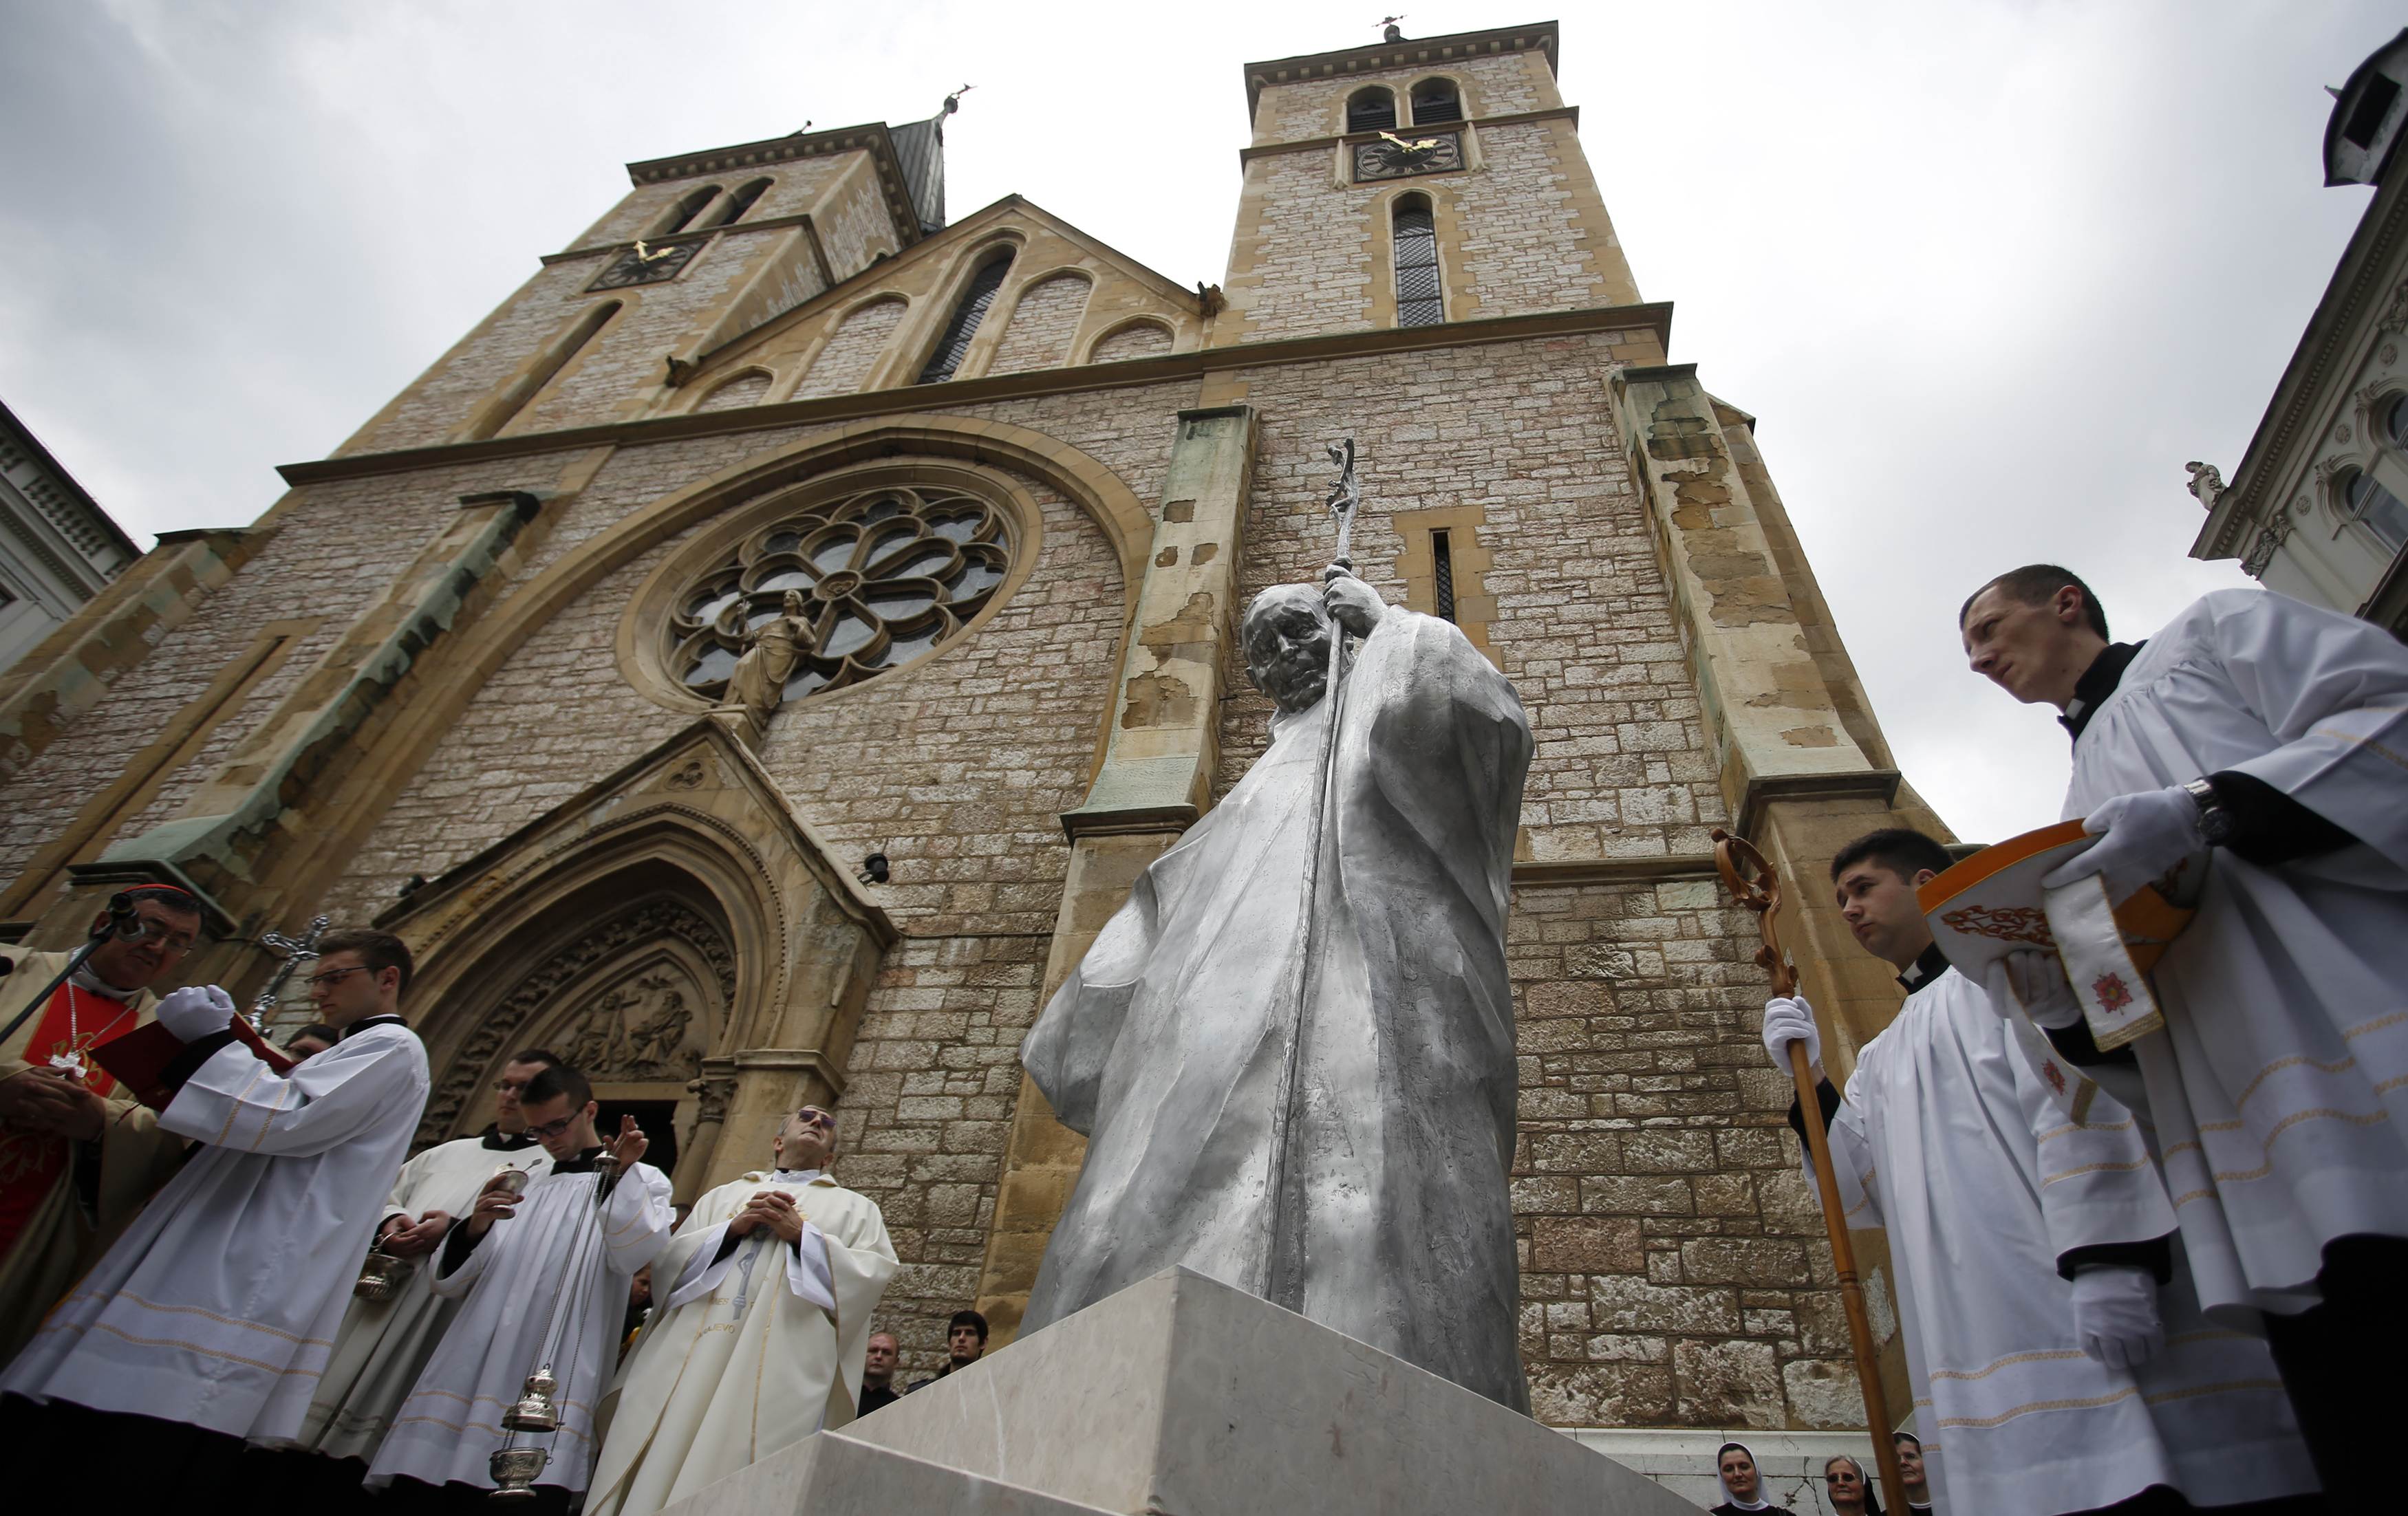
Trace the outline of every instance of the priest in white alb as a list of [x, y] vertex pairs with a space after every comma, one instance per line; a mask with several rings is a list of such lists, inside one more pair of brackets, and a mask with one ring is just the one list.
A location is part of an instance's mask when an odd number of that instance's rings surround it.
[[[1864, 948], [1891, 964], [1910, 995], [1889, 1026], [1861, 1049], [1843, 1100], [1826, 1080], [1818, 1092], [1849, 1224], [1885, 1230], [1928, 1476], [1944, 1510], [1991, 1516], [2053, 1516], [2109, 1510], [2154, 1516], [2212, 1507], [2240, 1516], [2309, 1516], [2322, 1508], [2312, 1467], [2264, 1342], [2206, 1320], [2171, 1245], [2175, 1215], [2131, 1113], [2060, 1062], [2036, 1036], [2022, 1045], [1987, 994], [1953, 969], [1933, 941], [1914, 892], [1952, 861], [1938, 841], [1897, 828], [1862, 837], [1840, 851], [1830, 869], [1842, 915]], [[1787, 1071], [1793, 1040], [1820, 1062], [1813, 1008], [1795, 995], [1767, 1005], [1762, 1037], [1776, 1067]]]
[[[186, 1045], [168, 1080], [180, 1084], [157, 1124], [202, 1146], [49, 1318], [0, 1381], [0, 1394], [45, 1403], [44, 1417], [12, 1419], [21, 1447], [51, 1451], [19, 1462], [35, 1487], [11, 1486], [26, 1510], [65, 1510], [89, 1505], [95, 1470], [139, 1478], [190, 1509], [208, 1509], [231, 1478], [244, 1439], [291, 1440], [300, 1430], [387, 1190], [423, 1111], [429, 1082], [424, 1049], [397, 1013], [412, 968], [407, 947], [386, 933], [359, 929], [327, 934], [309, 983], [322, 1021], [339, 1029], [341, 1041], [280, 1077], [233, 1036], [234, 1002], [216, 985], [176, 991], [160, 1003], [157, 1022]], [[55, 1477], [54, 1499], [38, 1488]]]
[[[403, 1509], [480, 1510], [496, 1485], [489, 1460], [511, 1439], [501, 1420], [538, 1368], [551, 1369], [558, 1430], [516, 1437], [548, 1455], [534, 1480], [535, 1511], [566, 1511], [588, 1485], [595, 1453], [596, 1406], [612, 1375], [633, 1276], [666, 1246], [673, 1223], [669, 1180], [640, 1161], [648, 1139], [630, 1116], [608, 1149], [595, 1132], [595, 1101], [583, 1073], [559, 1065], [540, 1071], [519, 1094], [526, 1127], [552, 1158], [550, 1171], [517, 1189], [510, 1176], [495, 1176], [434, 1256], [434, 1292], [466, 1299], [389, 1428], [366, 1478], [368, 1489], [387, 1488]], [[596, 1172], [607, 1150], [613, 1173]]]
[[[2136, 1063], [2199, 1292], [2210, 1308], [2263, 1323], [2328, 1492], [2339, 1508], [2362, 1509], [2395, 1499], [2388, 1472], [2365, 1455], [2397, 1430], [2408, 1330], [2401, 1280], [2408, 1278], [2408, 648], [2381, 627], [2259, 589], [2215, 591], [2194, 603], [2144, 644], [2110, 644], [2105, 612], [2086, 584], [2059, 565], [2035, 564], [1985, 584], [1960, 611], [1960, 632], [1971, 666], [2023, 702], [2057, 705], [2074, 743], [2065, 813], [2100, 839], [2042, 882], [2059, 889], [2098, 878], [2114, 902], [2180, 867], [2201, 882], [2196, 915], [2150, 974], [2164, 1027], [2113, 1051]], [[2077, 1005], [2048, 1034], [2071, 1058], [2102, 1057]]]
[[624, 1366], [586, 1510], [589, 1516], [645, 1516], [818, 1431], [846, 1425], [855, 1414], [872, 1315], [897, 1262], [876, 1203], [841, 1186], [825, 1171], [837, 1146], [835, 1118], [824, 1109], [806, 1105], [787, 1119], [773, 1144], [773, 1172], [749, 1173], [703, 1195], [653, 1270], [663, 1297]]
[[352, 1299], [336, 1339], [332, 1358], [302, 1432], [303, 1446], [349, 1468], [327, 1476], [356, 1483], [462, 1302], [433, 1292], [433, 1255], [500, 1167], [518, 1168], [535, 1176], [550, 1171], [551, 1157], [526, 1131], [518, 1093], [541, 1071], [562, 1061], [548, 1051], [531, 1048], [504, 1062], [495, 1087], [495, 1120], [482, 1133], [430, 1147], [403, 1165], [378, 1228], [377, 1251], [403, 1262], [407, 1272], [384, 1299]]

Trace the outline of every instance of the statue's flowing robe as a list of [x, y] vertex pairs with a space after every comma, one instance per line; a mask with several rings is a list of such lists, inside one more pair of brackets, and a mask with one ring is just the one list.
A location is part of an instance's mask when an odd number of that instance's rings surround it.
[[157, 1117], [161, 1130], [198, 1140], [203, 1146], [44, 1322], [38, 1334], [0, 1380], [0, 1392], [187, 1423], [222, 1434], [274, 1442], [297, 1437], [381, 1209], [381, 1197], [422, 1115], [430, 1080], [420, 1039], [396, 1019], [350, 1027], [341, 1041], [280, 1077], [238, 1041], [212, 1053]]
[[1863, 1049], [1828, 1137], [1849, 1224], [1885, 1228], [1925, 1458], [1945, 1509], [1991, 1516], [2042, 1516], [2109, 1506], [2161, 1483], [2201, 1504], [2234, 1504], [2306, 1493], [2318, 1487], [2270, 1352], [2259, 1338], [2207, 1321], [2180, 1261], [2158, 1297], [2167, 1347], [2136, 1372], [2111, 1367], [2081, 1352], [2062, 1262], [2085, 1249], [2148, 1242], [2175, 1231], [2175, 1213], [2131, 1113], [2100, 1092], [2073, 1115], [1978, 989], [1952, 967], [1914, 991], [1889, 1027]]
[[[183, 1141], [158, 1129], [156, 1114], [141, 1105], [93, 1063], [87, 1051], [87, 1086], [108, 1102], [102, 1137], [90, 1144], [32, 1132], [0, 1132], [0, 1366], [7, 1364], [32, 1337], [45, 1313], [103, 1252], [181, 1163]], [[55, 992], [52, 1009], [37, 1013], [0, 1046], [0, 1079], [41, 1077], [50, 1056], [68, 1052], [67, 1021], [56, 1008], [68, 991]], [[74, 1041], [86, 1044], [123, 1035], [151, 1022], [155, 998], [144, 989], [115, 1004], [79, 989]], [[30, 997], [65, 967], [71, 953], [0, 951], [0, 959], [15, 966], [0, 986], [0, 1024], [23, 1009]]]
[[595, 1408], [611, 1378], [634, 1275], [666, 1247], [673, 1223], [669, 1179], [647, 1164], [629, 1165], [595, 1215], [597, 1180], [588, 1157], [533, 1180], [512, 1215], [495, 1222], [462, 1258], [456, 1249], [466, 1234], [457, 1228], [435, 1257], [434, 1291], [466, 1300], [395, 1416], [365, 1480], [372, 1490], [403, 1477], [434, 1487], [454, 1482], [492, 1490], [489, 1458], [506, 1443], [501, 1416], [521, 1395], [524, 1380], [546, 1356], [557, 1381], [558, 1431], [523, 1437], [551, 1454], [534, 1483], [575, 1493], [586, 1489], [595, 1451]]
[[[1091, 1138], [1080, 1180], [1048, 1248], [1022, 1327], [1031, 1331], [1174, 1265], [1261, 1295], [1517, 1409], [1528, 1403], [1517, 1349], [1517, 1272], [1508, 1187], [1516, 1111], [1513, 1018], [1503, 937], [1513, 841], [1532, 737], [1514, 690], [1451, 622], [1390, 607], [1362, 645], [1342, 688], [1320, 910], [1308, 894], [1329, 702], [1273, 721], [1271, 747], [1219, 804], [1148, 867], [1026, 1038], [1022, 1060], [1060, 1119]], [[1309, 924], [1318, 963], [1299, 1015], [1297, 994]]]
[[2195, 918], [2152, 971], [2167, 1027], [2132, 1043], [2192, 1267], [2206, 1303], [2247, 1323], [2249, 1306], [2291, 1314], [2314, 1304], [2323, 1245], [2348, 1234], [2408, 1237], [2408, 651], [2380, 627], [2261, 590], [2216, 591], [2193, 604], [2140, 650], [2076, 740], [2065, 815], [2086, 817], [2109, 798], [2234, 769], [2256, 777], [2357, 837], [2356, 845], [2268, 867], [2216, 849]]
[[[300, 1441], [331, 1457], [371, 1460], [397, 1409], [412, 1388], [462, 1301], [435, 1294], [430, 1281], [439, 1253], [420, 1254], [394, 1294], [382, 1301], [351, 1300], [337, 1335], [332, 1357], [304, 1426]], [[379, 1221], [399, 1214], [413, 1220], [430, 1210], [441, 1210], [463, 1223], [486, 1183], [499, 1167], [509, 1166], [536, 1175], [549, 1172], [551, 1157], [529, 1138], [509, 1138], [491, 1133], [437, 1145], [410, 1159], [402, 1169]]]
[[[648, 1323], [623, 1368], [587, 1509], [588, 1516], [646, 1516], [823, 1428], [842, 1427], [855, 1413], [872, 1315], [897, 1262], [877, 1205], [822, 1173], [750, 1173], [702, 1196], [653, 1268], [662, 1307]], [[728, 1223], [754, 1195], [772, 1189], [793, 1196], [806, 1224], [799, 1245], [789, 1245], [761, 1226], [723, 1250]]]

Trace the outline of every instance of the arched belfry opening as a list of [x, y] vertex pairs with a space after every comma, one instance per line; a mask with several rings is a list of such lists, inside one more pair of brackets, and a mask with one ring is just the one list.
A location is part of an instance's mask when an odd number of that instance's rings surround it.
[[535, 822], [416, 892], [378, 922], [409, 941], [420, 962], [408, 1009], [428, 1048], [434, 1087], [417, 1137], [421, 1146], [483, 1129], [501, 1065], [518, 1050], [545, 1047], [588, 1073], [609, 1128], [629, 1113], [643, 1124], [681, 1203], [763, 1162], [783, 1115], [806, 1101], [841, 1108], [852, 1042], [881, 958], [897, 934], [786, 802], [747, 747], [708, 717]]

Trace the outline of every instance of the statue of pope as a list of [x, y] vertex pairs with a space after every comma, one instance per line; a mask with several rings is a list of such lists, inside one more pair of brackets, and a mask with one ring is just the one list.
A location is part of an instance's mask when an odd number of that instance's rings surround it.
[[[1508, 1181], [1516, 1128], [1513, 1013], [1503, 947], [1512, 857], [1532, 736], [1513, 688], [1451, 622], [1384, 604], [1369, 585], [1333, 566], [1322, 586], [1277, 585], [1254, 599], [1240, 627], [1251, 679], [1275, 704], [1269, 748], [1219, 804], [1146, 870], [1026, 1037], [1021, 1059], [1060, 1119], [1091, 1138], [1082, 1172], [1049, 1246], [1021, 1328], [1030, 1332], [1170, 1266], [1182, 1266], [1272, 1301], [1520, 1410], [1528, 1404], [1517, 1347], [1517, 1273]], [[1361, 640], [1335, 702], [1325, 702], [1333, 620]], [[1326, 807], [1319, 806], [1333, 704], [1339, 708]]]

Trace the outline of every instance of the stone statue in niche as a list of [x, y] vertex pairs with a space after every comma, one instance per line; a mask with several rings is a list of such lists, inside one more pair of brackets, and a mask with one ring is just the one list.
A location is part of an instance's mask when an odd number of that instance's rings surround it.
[[689, 1080], [698, 1073], [701, 1050], [688, 1046], [695, 1013], [673, 978], [653, 973], [615, 988], [597, 997], [588, 1008], [564, 1055], [574, 1065], [594, 1077], [636, 1081]]
[[[1032, 1331], [1175, 1265], [1265, 1297], [1517, 1409], [1528, 1407], [1517, 1346], [1518, 1276], [1508, 1182], [1516, 1129], [1516, 1062], [1503, 931], [1520, 799], [1533, 738], [1514, 689], [1453, 623], [1396, 607], [1340, 568], [1322, 586], [1275, 585], [1249, 606], [1240, 632], [1252, 679], [1275, 704], [1268, 748], [1227, 795], [1147, 868], [1025, 1039], [1022, 1061], [1062, 1121], [1091, 1137], [1082, 1172], [1048, 1248], [1020, 1330]], [[1361, 641], [1333, 699], [1328, 691], [1334, 621]]]
[[806, 599], [800, 590], [788, 590], [782, 598], [781, 612], [746, 634], [744, 648], [730, 675], [724, 703], [743, 708], [757, 722], [764, 722], [783, 700], [786, 684], [811, 641], [814, 630], [806, 616]]

